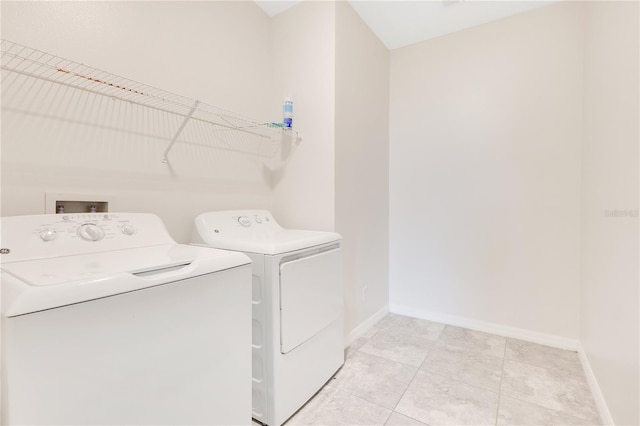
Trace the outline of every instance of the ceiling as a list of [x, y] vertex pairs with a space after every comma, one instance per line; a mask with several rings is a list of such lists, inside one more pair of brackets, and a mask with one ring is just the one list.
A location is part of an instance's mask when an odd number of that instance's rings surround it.
[[[469, 0], [350, 0], [349, 3], [383, 43], [390, 49], [394, 49], [510, 16], [554, 3], [559, 0], [546, 1], [540, 0], [527, 1], [513, 0], [491, 1]], [[265, 0], [256, 0], [257, 4], [270, 16], [274, 16], [301, 2], [299, 1]]]

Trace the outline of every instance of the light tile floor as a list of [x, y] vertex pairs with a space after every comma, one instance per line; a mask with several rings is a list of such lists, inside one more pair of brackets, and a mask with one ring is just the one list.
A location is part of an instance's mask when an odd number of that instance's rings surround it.
[[576, 352], [569, 351], [413, 318], [389, 314], [364, 336], [347, 349], [345, 365], [303, 408], [288, 421], [287, 425], [514, 425], [595, 425], [601, 422]]

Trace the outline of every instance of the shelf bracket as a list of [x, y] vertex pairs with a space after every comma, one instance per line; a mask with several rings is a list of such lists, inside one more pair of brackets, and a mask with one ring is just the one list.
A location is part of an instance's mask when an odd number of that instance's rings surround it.
[[185, 117], [183, 121], [170, 143], [165, 150], [162, 157], [162, 163], [168, 163], [168, 159], [167, 156], [169, 152], [172, 148], [181, 133], [195, 111], [197, 107], [200, 103], [200, 101], [196, 100], [193, 106], [189, 112]]

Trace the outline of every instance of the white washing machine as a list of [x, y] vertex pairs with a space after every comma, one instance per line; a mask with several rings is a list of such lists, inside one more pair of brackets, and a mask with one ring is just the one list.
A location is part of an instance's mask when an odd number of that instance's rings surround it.
[[340, 243], [342, 237], [337, 233], [282, 229], [268, 211], [251, 210], [247, 211], [225, 211], [204, 213], [196, 218], [192, 243], [242, 252], [251, 257], [253, 272], [253, 297], [252, 376], [253, 380], [252, 413], [254, 419], [270, 426], [281, 425], [320, 389], [344, 363], [343, 285]]
[[0, 274], [2, 289], [2, 424], [80, 424], [84, 425], [143, 424], [248, 424], [251, 404], [251, 351], [247, 349], [251, 338], [251, 270], [249, 258], [239, 253], [175, 244], [160, 219], [152, 214], [94, 214], [5, 217], [0, 220], [1, 243]]

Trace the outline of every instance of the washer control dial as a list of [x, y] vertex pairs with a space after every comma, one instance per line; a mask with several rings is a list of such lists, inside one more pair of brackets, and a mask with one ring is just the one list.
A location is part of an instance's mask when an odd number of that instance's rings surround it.
[[251, 222], [250, 219], [246, 216], [240, 216], [239, 218], [238, 216], [238, 221], [242, 226], [247, 227], [251, 226]]
[[44, 230], [39, 233], [40, 238], [45, 242], [51, 241], [55, 239], [57, 235], [57, 234], [55, 230]]
[[87, 241], [98, 241], [104, 238], [105, 232], [100, 226], [93, 224], [85, 224], [80, 226], [78, 230], [78, 235], [83, 239]]
[[133, 235], [136, 231], [136, 230], [133, 225], [129, 224], [125, 224], [121, 226], [121, 232], [126, 235]]

